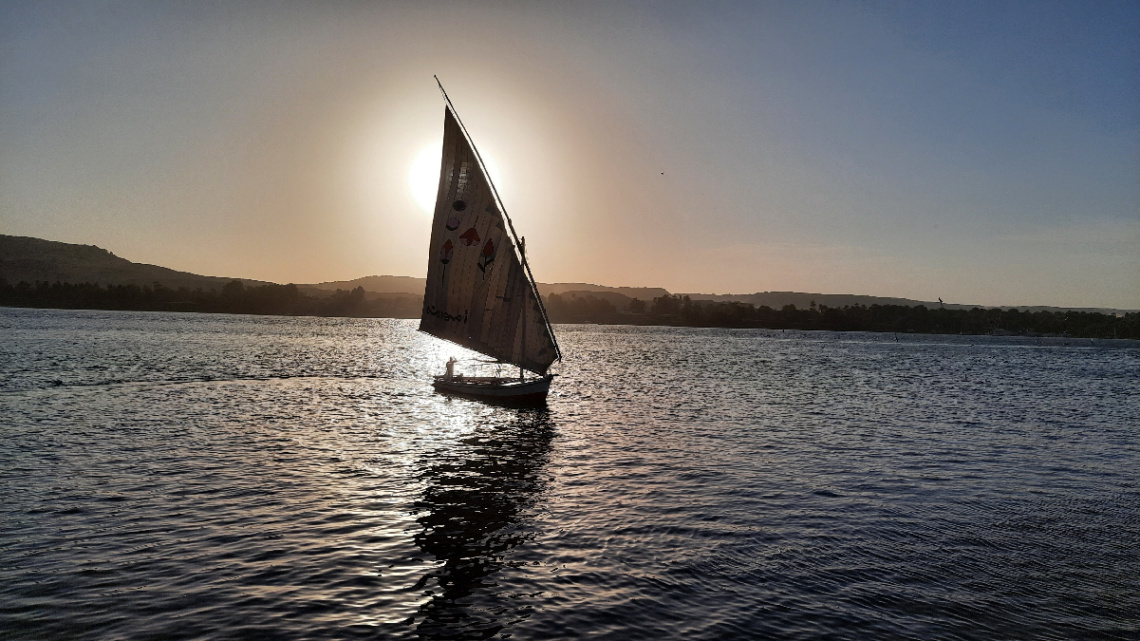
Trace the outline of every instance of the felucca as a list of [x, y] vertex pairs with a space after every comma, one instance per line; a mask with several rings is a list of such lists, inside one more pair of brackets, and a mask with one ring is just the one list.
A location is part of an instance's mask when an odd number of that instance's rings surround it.
[[455, 358], [448, 361], [445, 374], [434, 377], [433, 386], [439, 392], [494, 401], [523, 404], [544, 404], [555, 374], [547, 373], [552, 363], [562, 356], [527, 260], [524, 240], [517, 235], [478, 151], [437, 77], [436, 81], [446, 102], [441, 169], [429, 250], [429, 263], [420, 330], [488, 356], [492, 364], [518, 366], [518, 377], [486, 376], [466, 376], [454, 372]]

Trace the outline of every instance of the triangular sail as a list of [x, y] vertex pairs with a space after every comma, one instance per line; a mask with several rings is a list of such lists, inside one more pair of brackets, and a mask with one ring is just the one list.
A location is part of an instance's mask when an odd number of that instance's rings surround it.
[[516, 252], [513, 240], [490, 183], [475, 152], [451, 109], [445, 108], [443, 147], [440, 179], [432, 228], [426, 288], [420, 330], [505, 362], [542, 374], [560, 356], [535, 288]]

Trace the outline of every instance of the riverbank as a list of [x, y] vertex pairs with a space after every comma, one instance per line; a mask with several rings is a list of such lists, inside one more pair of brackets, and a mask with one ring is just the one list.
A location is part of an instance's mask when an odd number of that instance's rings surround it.
[[[615, 325], [781, 329], [939, 334], [1052, 336], [1140, 339], [1140, 312], [1117, 315], [1078, 311], [1025, 311], [995, 308], [952, 309], [897, 305], [854, 305], [839, 307], [811, 304], [805, 310], [789, 304], [779, 309], [733, 301], [694, 300], [687, 296], [664, 295], [647, 302], [635, 299], [622, 310], [603, 297], [547, 295], [546, 307], [553, 323]], [[0, 284], [0, 305], [12, 307], [201, 312], [296, 316], [419, 318], [422, 299], [414, 294], [374, 294], [362, 289], [338, 290], [322, 297], [304, 293], [295, 285], [245, 286], [236, 279], [218, 291], [154, 286], [47, 283]]]

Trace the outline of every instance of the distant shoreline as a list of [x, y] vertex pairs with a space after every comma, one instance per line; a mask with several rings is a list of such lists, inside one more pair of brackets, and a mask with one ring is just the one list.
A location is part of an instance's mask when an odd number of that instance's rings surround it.
[[[1140, 313], [1128, 313], [1121, 316], [1079, 311], [1056, 312], [990, 308], [955, 309], [886, 305], [851, 305], [840, 308], [813, 304], [805, 310], [789, 304], [778, 310], [735, 301], [692, 300], [689, 296], [664, 295], [647, 302], [634, 299], [622, 310], [606, 297], [576, 292], [572, 295], [549, 294], [546, 304], [552, 323], [783, 330], [865, 331], [877, 333], [1140, 339]], [[185, 312], [296, 316], [375, 318], [420, 318], [423, 298], [412, 294], [369, 294], [360, 286], [350, 291], [338, 290], [326, 296], [310, 296], [294, 285], [264, 285], [248, 287], [236, 279], [218, 291], [154, 286], [53, 283], [0, 283], [0, 306], [21, 308]]]
[[[199, 275], [158, 266], [132, 262], [97, 246], [72, 244], [35, 238], [0, 234], [0, 284], [26, 282], [37, 287], [39, 282], [72, 284], [95, 283], [104, 286], [159, 286], [176, 290], [216, 292], [237, 280], [246, 287], [283, 286], [274, 283], [249, 279]], [[780, 310], [791, 304], [800, 309], [808, 309], [815, 305], [838, 309], [860, 306], [891, 306], [939, 308], [962, 310], [999, 308], [1003, 310], [1018, 309], [1024, 312], [1089, 312], [1120, 316], [1140, 309], [1092, 307], [1061, 307], [1042, 305], [980, 305], [926, 301], [879, 295], [781, 291], [765, 291], [740, 294], [675, 293], [699, 302], [743, 303]], [[388, 299], [388, 307], [378, 312], [379, 316], [419, 315], [418, 303], [401, 306], [398, 297], [421, 297], [426, 284], [425, 277], [382, 275], [371, 275], [350, 280], [291, 285], [308, 297], [327, 298], [339, 290], [350, 292], [362, 287], [367, 300]], [[650, 303], [657, 298], [675, 295], [662, 287], [617, 287], [578, 282], [570, 283], [539, 283], [537, 288], [544, 298], [554, 295], [578, 298], [591, 296], [608, 300], [620, 312], [628, 311], [634, 300]]]

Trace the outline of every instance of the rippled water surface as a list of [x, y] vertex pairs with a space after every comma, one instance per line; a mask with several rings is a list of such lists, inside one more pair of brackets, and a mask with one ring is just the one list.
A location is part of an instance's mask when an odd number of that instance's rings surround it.
[[557, 328], [566, 357], [545, 411], [498, 408], [433, 394], [429, 377], [456, 348], [416, 332], [412, 321], [0, 309], [0, 637], [7, 639], [391, 638], [850, 639], [1140, 639], [1140, 349], [1135, 342], [573, 326]]

